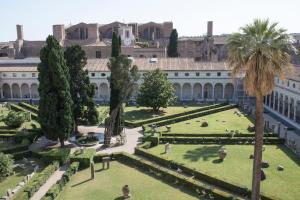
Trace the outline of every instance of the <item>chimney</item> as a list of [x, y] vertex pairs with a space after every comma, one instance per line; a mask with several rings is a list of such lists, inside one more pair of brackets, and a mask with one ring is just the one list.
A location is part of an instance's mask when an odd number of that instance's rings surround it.
[[209, 37], [213, 36], [213, 21], [208, 21], [207, 24], [207, 36]]
[[59, 24], [57, 25], [53, 25], [53, 36], [59, 41], [65, 40], [65, 29], [63, 24]]
[[24, 39], [23, 36], [23, 25], [16, 24], [18, 25], [16, 25], [17, 33], [17, 40], [23, 40]]
[[92, 24], [88, 24], [87, 35], [88, 33], [88, 39], [92, 42], [100, 41], [99, 40], [99, 35], [98, 24], [96, 23]]

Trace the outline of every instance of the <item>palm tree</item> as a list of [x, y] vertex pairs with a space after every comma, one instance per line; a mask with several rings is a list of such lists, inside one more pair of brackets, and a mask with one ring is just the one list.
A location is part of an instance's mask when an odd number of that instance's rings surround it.
[[283, 80], [285, 75], [292, 67], [290, 63], [290, 53], [297, 50], [292, 45], [293, 41], [287, 33], [285, 29], [277, 28], [277, 23], [270, 23], [269, 20], [262, 20], [256, 19], [253, 23], [241, 28], [241, 32], [232, 34], [227, 41], [229, 51], [228, 60], [229, 65], [232, 69], [232, 75], [234, 76], [244, 74], [244, 89], [248, 95], [256, 97], [256, 105], [255, 116], [256, 120], [255, 125], [255, 136], [254, 155], [251, 200], [258, 200], [260, 197], [261, 166], [262, 158], [263, 134], [264, 129], [263, 124], [263, 97], [268, 94], [273, 90], [275, 84], [274, 80], [275, 76], [279, 76]]

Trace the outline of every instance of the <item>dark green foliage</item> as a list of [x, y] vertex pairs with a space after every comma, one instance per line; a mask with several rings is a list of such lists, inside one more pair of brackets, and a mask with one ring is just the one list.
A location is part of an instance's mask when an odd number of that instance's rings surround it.
[[80, 163], [80, 167], [81, 169], [86, 168], [90, 166], [90, 162], [93, 161], [93, 158], [96, 153], [96, 150], [94, 149], [84, 149], [83, 153], [81, 153], [81, 150], [77, 150], [74, 154], [73, 156], [72, 154], [70, 158], [71, 162], [78, 162]]
[[120, 48], [120, 42], [119, 40], [116, 32], [113, 32], [112, 39], [112, 46], [111, 57], [118, 57], [120, 54], [121, 53], [120, 50], [121, 46]]
[[0, 153], [0, 181], [1, 181], [13, 173], [13, 167], [14, 161], [12, 157], [13, 156], [9, 154], [5, 154], [1, 152]]
[[167, 51], [168, 57], [177, 57], [179, 56], [177, 47], [178, 45], [178, 34], [176, 29], [173, 29], [170, 36], [169, 41], [169, 43]]
[[99, 123], [99, 115], [94, 102], [91, 98], [87, 103], [87, 107], [86, 116], [87, 119], [89, 124], [91, 125], [95, 125]]
[[[28, 109], [23, 106], [22, 107], [18, 105], [14, 104], [9, 104], [12, 111], [13, 110], [19, 112], [19, 111], [27, 113], [31, 110], [29, 109]], [[39, 119], [37, 114], [33, 112], [31, 112], [31, 116], [32, 120], [34, 120], [38, 121]]]
[[38, 66], [38, 70], [39, 74], [38, 78], [39, 82], [39, 92], [40, 96], [39, 107], [39, 121], [41, 125], [41, 128], [48, 139], [55, 140], [59, 139], [61, 146], [64, 146], [64, 140], [68, 139], [73, 127], [72, 104], [72, 98], [71, 98], [69, 82], [70, 80], [69, 71], [65, 61], [62, 49], [56, 39], [52, 36], [48, 36], [46, 41], [46, 45], [41, 49], [40, 54], [40, 58], [41, 62]]
[[38, 112], [38, 108], [34, 106], [24, 102], [20, 102], [19, 105], [19, 106], [23, 107], [23, 108], [28, 110], [32, 112], [37, 114]]
[[43, 162], [48, 163], [52, 163], [53, 161], [57, 161], [62, 165], [66, 163], [70, 160], [70, 149], [68, 148], [54, 148], [56, 149], [52, 149], [45, 152], [41, 152], [38, 154], [40, 154], [43, 161]]
[[53, 163], [47, 166], [44, 170], [39, 173], [36, 174], [31, 180], [26, 183], [25, 187], [14, 196], [14, 199], [19, 200], [28, 200], [33, 196], [35, 192], [39, 190], [39, 189], [59, 167], [59, 163], [57, 162], [53, 162]]
[[158, 69], [144, 73], [144, 81], [141, 86], [139, 92], [137, 100], [137, 103], [141, 106], [152, 107], [153, 111], [157, 112], [162, 107], [166, 107], [170, 105], [175, 102], [176, 98], [174, 93], [174, 89], [172, 85], [167, 79], [166, 75], [159, 69]]
[[127, 102], [129, 99], [133, 90], [134, 86], [139, 78], [137, 66], [133, 65], [132, 66], [132, 61], [125, 56], [121, 55], [122, 56], [114, 57], [110, 58], [110, 60], [108, 64], [108, 68], [110, 69], [111, 73], [111, 75], [109, 79], [110, 83], [111, 90], [110, 107], [110, 114], [118, 105], [120, 109], [119, 109], [117, 116], [115, 120], [114, 131], [113, 130], [114, 135], [118, 135], [121, 131], [120, 125], [124, 122], [121, 121], [122, 110], [122, 106], [120, 106], [123, 102]]
[[21, 112], [10, 111], [6, 117], [2, 119], [3, 121], [8, 127], [13, 128], [17, 128], [21, 126], [25, 121], [29, 121], [29, 113]]
[[93, 103], [94, 91], [93, 85], [90, 82], [87, 70], [84, 70], [84, 68], [87, 63], [87, 58], [85, 53], [79, 45], [69, 46], [64, 53], [65, 60], [69, 70], [70, 80], [69, 85], [70, 83], [70, 91], [73, 103], [73, 107], [72, 108], [75, 125], [76, 132], [77, 130], [78, 120], [85, 118], [85, 108], [87, 105], [87, 113], [88, 111], [87, 119], [88, 123], [94, 125], [98, 123], [98, 114], [96, 111], [95, 104]]
[[143, 142], [149, 142], [151, 143], [151, 147], [156, 146], [159, 144], [160, 138], [159, 134], [157, 133], [154, 135], [149, 135], [145, 136], [142, 138]]

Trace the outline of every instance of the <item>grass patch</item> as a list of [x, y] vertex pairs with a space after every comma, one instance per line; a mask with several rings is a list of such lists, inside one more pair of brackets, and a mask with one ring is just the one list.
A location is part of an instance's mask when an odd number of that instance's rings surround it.
[[[224, 111], [189, 120], [172, 124], [170, 125], [172, 130], [168, 133], [166, 127], [161, 127], [157, 129], [163, 133], [178, 134], [186, 133], [184, 134], [223, 134], [228, 133], [232, 130], [237, 130], [241, 133], [252, 133], [247, 130], [249, 125], [253, 125], [252, 121], [246, 116], [242, 115], [240, 117], [233, 113], [236, 111], [240, 112], [238, 108], [228, 110]], [[202, 122], [207, 121], [209, 126], [205, 127], [201, 127]], [[227, 128], [228, 132], [225, 132]]]
[[[252, 164], [253, 160], [249, 158], [250, 154], [253, 154], [253, 145], [224, 145], [228, 153], [227, 156], [223, 162], [219, 162], [218, 155], [218, 151], [221, 146], [219, 145], [172, 145], [171, 152], [167, 155], [163, 154], [164, 150], [164, 145], [161, 145], [147, 150], [149, 152], [170, 159], [196, 169], [200, 171], [205, 172], [226, 181], [243, 185], [251, 189], [252, 171]], [[271, 167], [264, 169], [267, 179], [262, 182], [261, 189], [264, 194], [277, 197], [278, 199], [291, 200], [297, 199], [300, 195], [299, 184], [300, 186], [300, 159], [289, 150], [288, 148], [283, 145], [267, 145], [263, 155], [263, 160], [268, 161]], [[278, 171], [277, 168], [278, 164], [284, 166], [284, 171]]]
[[145, 107], [140, 107], [138, 108], [133, 106], [127, 107], [125, 107], [125, 112], [124, 117], [126, 121], [133, 122], [140, 122], [146, 120], [151, 119], [155, 117], [157, 118], [176, 114], [193, 110], [203, 107], [205, 105], [189, 105], [188, 107], [180, 106], [171, 106], [167, 108], [163, 108], [159, 113], [153, 113], [152, 109]]
[[121, 188], [126, 184], [130, 186], [132, 196], [131, 200], [141, 200], [139, 199], [148, 200], [166, 199], [179, 200], [187, 200], [200, 199], [192, 195], [181, 189], [175, 188], [161, 181], [139, 171], [134, 168], [124, 165], [116, 161], [112, 161], [110, 169], [101, 171], [102, 165], [101, 163], [96, 164], [95, 167], [96, 171], [94, 180], [90, 180], [90, 169], [83, 170], [74, 175], [66, 186], [63, 192], [59, 195], [58, 200], [85, 199], [122, 200], [123, 198]]

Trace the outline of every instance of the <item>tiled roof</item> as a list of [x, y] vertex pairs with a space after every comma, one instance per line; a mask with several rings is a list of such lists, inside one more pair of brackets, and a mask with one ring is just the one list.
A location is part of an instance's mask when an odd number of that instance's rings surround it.
[[[166, 71], [173, 71], [180, 70], [187, 71], [216, 70], [228, 70], [228, 65], [224, 62], [195, 62], [193, 58], [158, 58], [156, 62], [150, 62], [150, 58], [135, 58], [132, 63], [138, 66], [139, 70], [143, 71], [152, 70], [159, 68]], [[38, 63], [40, 62], [39, 59], [24, 59], [22, 60], [0, 60], [0, 71], [35, 71]], [[90, 71], [108, 71], [107, 65], [108, 59], [88, 59], [86, 68]]]

